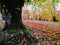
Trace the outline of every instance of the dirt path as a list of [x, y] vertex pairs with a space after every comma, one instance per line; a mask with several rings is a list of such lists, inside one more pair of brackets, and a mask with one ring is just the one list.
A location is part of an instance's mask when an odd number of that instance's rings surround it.
[[6, 21], [0, 20], [0, 30], [3, 29], [3, 28], [5, 24], [4, 22]]
[[47, 31], [47, 29], [52, 30], [60, 30], [60, 23], [58, 22], [54, 22], [42, 21], [30, 20], [24, 20], [23, 23], [31, 28], [35, 29], [35, 30], [39, 28], [39, 29], [42, 28], [40, 29], [46, 28]]

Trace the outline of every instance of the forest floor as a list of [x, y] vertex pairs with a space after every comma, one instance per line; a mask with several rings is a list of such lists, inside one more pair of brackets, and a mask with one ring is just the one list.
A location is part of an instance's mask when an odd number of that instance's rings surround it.
[[[56, 22], [41, 21], [31, 20], [23, 20], [23, 23], [30, 28], [35, 37], [37, 38], [39, 42], [38, 45], [60, 45], [60, 23]], [[0, 28], [3, 28], [4, 26], [4, 21], [0, 20]]]
[[31, 20], [24, 20], [23, 23], [29, 27], [35, 36], [38, 40], [39, 41], [39, 45], [60, 45], [60, 23], [56, 22], [41, 21]]

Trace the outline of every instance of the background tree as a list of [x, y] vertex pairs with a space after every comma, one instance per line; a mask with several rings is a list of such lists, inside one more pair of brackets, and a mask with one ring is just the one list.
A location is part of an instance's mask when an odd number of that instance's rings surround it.
[[[60, 1], [59, 0], [31, 0], [30, 3], [28, 5], [33, 5], [33, 9], [32, 9], [33, 11], [32, 12], [34, 12], [34, 13], [38, 11], [38, 12], [43, 12], [43, 14], [41, 18], [42, 18], [42, 20], [47, 20], [47, 21], [54, 21], [53, 17], [55, 16], [56, 17], [56, 20], [59, 20], [59, 17], [57, 16], [57, 14], [56, 14], [56, 6], [59, 4]], [[41, 10], [37, 9], [36, 7], [40, 8]], [[27, 4], [27, 3], [26, 3]], [[42, 11], [41, 11], [42, 10]]]

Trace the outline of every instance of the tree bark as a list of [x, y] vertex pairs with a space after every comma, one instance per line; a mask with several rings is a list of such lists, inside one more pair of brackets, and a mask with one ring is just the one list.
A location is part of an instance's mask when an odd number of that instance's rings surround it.
[[[3, 3], [1, 4], [5, 5], [5, 8], [9, 11], [7, 12], [11, 13], [12, 18], [11, 19], [11, 25], [10, 23], [8, 27], [7, 25], [8, 25], [7, 21], [6, 24], [3, 30], [7, 29], [5, 28], [8, 28], [12, 29], [10, 28], [15, 29], [20, 27], [21, 29], [22, 27], [22, 19], [21, 15], [22, 11], [22, 7], [24, 4], [24, 0], [2, 0]], [[17, 8], [21, 9], [19, 10], [15, 8]], [[6, 12], [5, 15], [7, 15]]]
[[[24, 0], [2, 0], [2, 5], [5, 5], [5, 7], [3, 9], [5, 8], [5, 10], [7, 9], [9, 11], [5, 11], [5, 17], [6, 16], [7, 16], [4, 29], [3, 28], [4, 31], [8, 30], [8, 33], [10, 30], [10, 33], [12, 29], [14, 31], [15, 29], [15, 31], [19, 29], [19, 30], [22, 29], [24, 34], [24, 38], [27, 40], [25, 41], [33, 44], [31, 45], [35, 45], [36, 44], [37, 45], [36, 41], [37, 43], [37, 40], [31, 33], [30, 29], [26, 26], [23, 24], [22, 19], [22, 13], [21, 15], [22, 11], [22, 7], [24, 4]], [[8, 22], [11, 18], [11, 23], [10, 21], [11, 24], [8, 23]], [[10, 18], [8, 13], [12, 14], [11, 15], [11, 16]], [[3, 7], [4, 6], [2, 6], [2, 7]], [[9, 17], [9, 18], [8, 19], [8, 17]], [[19, 31], [18, 30], [18, 32], [19, 32]]]

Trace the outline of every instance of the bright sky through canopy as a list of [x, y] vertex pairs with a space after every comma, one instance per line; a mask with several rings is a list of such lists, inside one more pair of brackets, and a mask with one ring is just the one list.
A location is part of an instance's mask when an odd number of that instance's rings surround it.
[[56, 10], [59, 11], [60, 11], [60, 3], [56, 6]]

